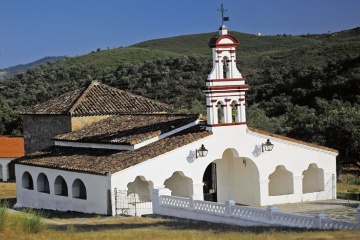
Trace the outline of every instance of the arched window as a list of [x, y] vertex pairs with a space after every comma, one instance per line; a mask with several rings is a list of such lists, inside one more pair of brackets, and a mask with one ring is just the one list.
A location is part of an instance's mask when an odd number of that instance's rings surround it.
[[48, 193], [48, 194], [50, 193], [49, 182], [47, 177], [44, 173], [40, 173], [38, 176], [37, 181], [37, 188], [39, 192]]
[[55, 195], [68, 196], [68, 188], [66, 182], [62, 176], [58, 176], [55, 180], [54, 185], [54, 189]]
[[223, 59], [223, 78], [225, 79], [230, 77], [229, 74], [230, 76], [229, 71], [230, 73], [229, 68], [229, 62], [228, 57], [225, 56]]
[[238, 105], [236, 101], [234, 101], [236, 100], [232, 101], [231, 105], [232, 113], [232, 122], [239, 122], [238, 109]]
[[224, 111], [223, 103], [220, 101], [218, 101], [216, 106], [217, 106], [218, 119], [218, 123], [223, 123], [225, 122]]
[[72, 194], [73, 198], [83, 199], [87, 199], [86, 187], [85, 186], [83, 182], [79, 179], [75, 179], [72, 185]]
[[192, 179], [188, 177], [187, 177], [181, 172], [174, 172], [173, 175], [164, 182], [165, 187], [171, 190], [172, 191], [171, 195], [173, 196], [186, 197], [190, 197], [192, 194], [193, 189], [192, 188]]
[[269, 196], [285, 195], [294, 193], [293, 178], [293, 174], [289, 171], [283, 166], [277, 166], [275, 170], [269, 177]]
[[303, 171], [303, 178], [302, 182], [303, 186], [303, 193], [309, 193], [321, 191], [324, 191], [324, 173], [323, 169], [319, 168], [318, 168], [316, 164], [310, 164], [307, 170]]
[[27, 171], [23, 173], [22, 180], [22, 187], [26, 189], [33, 190], [34, 190], [33, 179], [29, 172], [28, 173]]
[[127, 193], [128, 197], [130, 195], [141, 197], [146, 197], [150, 198], [151, 196], [149, 187], [153, 185], [152, 184], [150, 181], [146, 181], [146, 179], [142, 176], [137, 176], [134, 181], [127, 184], [128, 191]]

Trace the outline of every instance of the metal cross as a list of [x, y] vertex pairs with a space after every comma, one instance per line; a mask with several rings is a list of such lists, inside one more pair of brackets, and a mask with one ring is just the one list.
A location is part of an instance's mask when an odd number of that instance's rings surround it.
[[221, 4], [221, 8], [216, 10], [221, 11], [222, 19], [222, 26], [224, 23], [224, 21], [229, 21], [229, 18], [228, 17], [224, 17], [224, 12], [228, 10], [226, 8], [225, 10], [223, 4]]

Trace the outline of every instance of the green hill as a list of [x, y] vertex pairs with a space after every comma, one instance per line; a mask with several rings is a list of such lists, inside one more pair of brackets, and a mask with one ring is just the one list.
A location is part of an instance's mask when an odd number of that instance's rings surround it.
[[24, 72], [33, 67], [38, 66], [42, 64], [44, 64], [48, 62], [53, 62], [64, 59], [64, 57], [45, 57], [41, 59], [27, 64], [22, 64], [18, 65], [3, 69], [0, 69], [0, 80], [10, 77], [16, 74]]
[[[334, 148], [340, 150], [340, 161], [359, 161], [360, 137], [360, 27], [335, 33], [294, 36], [286, 35], [260, 36], [230, 31], [240, 42], [237, 52], [237, 65], [251, 86], [247, 99], [248, 106], [247, 111], [249, 125], [257, 128]], [[205, 113], [205, 97], [201, 90], [212, 67], [211, 58], [211, 50], [208, 46], [209, 40], [217, 34], [214, 32], [152, 40], [143, 42], [124, 48], [101, 50], [80, 56], [68, 58], [60, 61], [47, 63], [30, 69], [0, 82], [0, 134], [21, 134], [21, 120], [18, 114], [19, 110], [81, 86], [86, 82], [96, 79], [104, 83], [124, 90], [168, 103], [173, 106], [173, 112], [184, 113], [196, 112]]]

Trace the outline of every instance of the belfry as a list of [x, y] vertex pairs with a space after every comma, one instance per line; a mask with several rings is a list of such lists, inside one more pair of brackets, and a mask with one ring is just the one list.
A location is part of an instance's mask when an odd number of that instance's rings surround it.
[[226, 26], [222, 25], [219, 29], [218, 35], [210, 40], [209, 47], [212, 48], [213, 68], [206, 81], [206, 85], [203, 89], [203, 91], [206, 95], [207, 119], [207, 125], [210, 127], [246, 124], [245, 101], [246, 92], [250, 86], [245, 83], [245, 79], [236, 67], [236, 48], [240, 42], [235, 37], [229, 34]]

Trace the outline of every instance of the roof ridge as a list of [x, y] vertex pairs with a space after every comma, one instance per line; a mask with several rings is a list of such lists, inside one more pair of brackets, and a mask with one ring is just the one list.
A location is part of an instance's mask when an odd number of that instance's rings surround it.
[[83, 91], [72, 106], [68, 111], [70, 114], [71, 115], [72, 115], [77, 106], [78, 106], [85, 97], [88, 92], [94, 87], [92, 86], [99, 85], [99, 82], [97, 80], [93, 80]]

